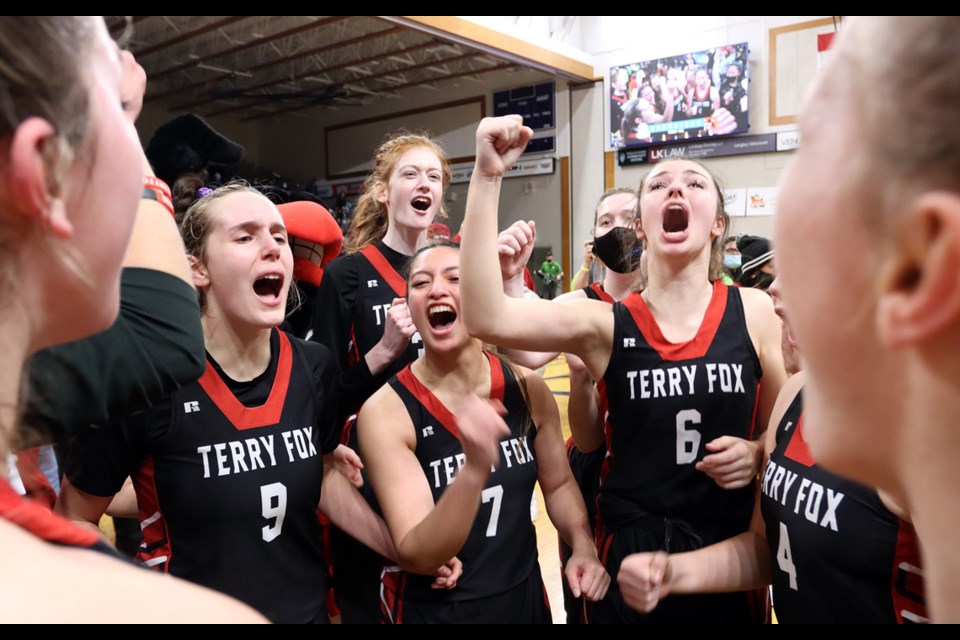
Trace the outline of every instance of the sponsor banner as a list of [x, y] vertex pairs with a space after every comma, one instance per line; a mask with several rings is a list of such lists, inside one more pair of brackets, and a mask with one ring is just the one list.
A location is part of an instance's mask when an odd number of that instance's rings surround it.
[[634, 164], [652, 164], [663, 160], [686, 159], [699, 159], [771, 152], [777, 151], [777, 133], [737, 137], [649, 147], [645, 149], [622, 149], [617, 153], [620, 166]]
[[[512, 178], [538, 175], [551, 174], [555, 172], [555, 159], [551, 157], [523, 160], [516, 163], [504, 176], [506, 178]], [[474, 165], [473, 163], [462, 163], [451, 166], [451, 184], [465, 183], [470, 181]]]
[[776, 211], [778, 195], [778, 187], [752, 187], [747, 189], [746, 204], [746, 216], [753, 216], [773, 215]]
[[778, 152], [792, 150], [798, 148], [800, 145], [800, 131], [778, 132], [777, 137], [776, 149]]

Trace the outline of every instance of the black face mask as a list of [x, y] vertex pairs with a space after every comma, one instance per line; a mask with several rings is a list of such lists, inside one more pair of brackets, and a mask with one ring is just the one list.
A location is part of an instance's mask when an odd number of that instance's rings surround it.
[[631, 273], [639, 269], [642, 246], [637, 237], [636, 232], [632, 227], [615, 227], [602, 236], [595, 238], [593, 245], [593, 253], [609, 270], [622, 274]]

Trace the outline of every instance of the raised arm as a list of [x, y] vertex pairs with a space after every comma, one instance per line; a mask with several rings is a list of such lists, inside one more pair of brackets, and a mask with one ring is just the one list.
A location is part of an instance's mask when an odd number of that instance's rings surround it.
[[536, 374], [526, 371], [525, 376], [529, 403], [534, 423], [537, 427], [537, 435], [534, 441], [538, 467], [538, 479], [545, 499], [548, 515], [562, 537], [572, 549], [573, 553], [566, 567], [566, 576], [574, 597], [582, 595], [588, 600], [595, 601], [603, 599], [610, 584], [610, 577], [599, 561], [581, 492], [572, 474], [567, 460], [556, 402], [546, 385]]
[[492, 467], [500, 462], [498, 441], [510, 432], [490, 404], [470, 395], [458, 412], [458, 424], [466, 462], [435, 504], [429, 483], [415, 454], [416, 438], [413, 425], [401, 400], [389, 386], [385, 386], [366, 402], [358, 418], [358, 436], [365, 467], [397, 549], [398, 564], [406, 570], [423, 574], [432, 574], [460, 551], [466, 541], [480, 505], [481, 494]]
[[498, 260], [497, 243], [497, 215], [501, 182], [505, 172], [519, 156], [533, 132], [522, 124], [519, 115], [483, 119], [477, 131], [477, 158], [468, 193], [461, 249], [461, 291], [463, 319], [471, 335], [502, 347], [542, 351], [571, 351], [585, 358], [589, 368], [599, 376], [609, 360], [609, 344], [612, 340], [613, 323], [608, 304], [595, 308], [586, 301], [564, 306], [553, 305], [550, 301], [508, 298], [504, 293]]

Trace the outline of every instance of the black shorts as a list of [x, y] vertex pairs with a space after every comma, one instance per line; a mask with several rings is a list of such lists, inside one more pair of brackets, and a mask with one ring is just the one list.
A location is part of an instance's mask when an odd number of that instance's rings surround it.
[[552, 624], [552, 617], [550, 607], [538, 564], [526, 580], [506, 591], [489, 597], [460, 601], [413, 601], [400, 599], [390, 603], [390, 610], [383, 606], [384, 622], [402, 624]]
[[659, 624], [663, 623], [700, 624], [758, 624], [770, 621], [768, 589], [747, 592], [683, 595], [670, 595], [659, 603], [656, 609], [648, 614], [639, 613], [625, 604], [620, 593], [617, 578], [622, 561], [632, 553], [667, 549], [672, 554], [696, 549], [702, 546], [695, 537], [688, 537], [683, 530], [660, 526], [649, 527], [639, 524], [621, 528], [613, 533], [606, 533], [598, 537], [598, 552], [612, 580], [605, 598], [594, 605], [590, 621], [597, 624]]

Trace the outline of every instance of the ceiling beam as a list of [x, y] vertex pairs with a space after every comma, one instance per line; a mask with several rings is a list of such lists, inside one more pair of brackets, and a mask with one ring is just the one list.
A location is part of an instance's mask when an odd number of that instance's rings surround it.
[[578, 82], [597, 80], [592, 66], [580, 61], [520, 39], [475, 23], [456, 16], [378, 16], [382, 19], [420, 30], [445, 39], [481, 50], [528, 67], [532, 67], [553, 75], [559, 75]]
[[[491, 67], [479, 70], [470, 70], [453, 74], [439, 78], [434, 78], [411, 82], [389, 88], [391, 91], [417, 85], [421, 85], [434, 82], [439, 80], [443, 81], [465, 76], [504, 70], [518, 66], [514, 63], [510, 62], [505, 63]], [[320, 105], [299, 105], [244, 118], [240, 120], [246, 122], [303, 110], [309, 108]], [[478, 53], [476, 55], [482, 55]]]
[[[254, 86], [244, 88], [245, 91], [252, 91], [287, 82], [300, 80], [314, 75], [323, 74], [383, 58], [383, 53], [363, 58], [348, 61], [320, 69], [302, 73], [294, 76], [280, 78]], [[209, 117], [221, 115], [271, 102], [271, 97], [265, 93], [263, 100], [244, 104], [209, 113], [203, 114]], [[390, 52], [392, 54], [405, 53], [425, 48], [433, 45], [433, 42], [427, 42]], [[381, 30], [378, 35], [385, 33]], [[173, 108], [180, 109], [180, 105]], [[406, 67], [401, 70], [406, 71]]]
[[240, 21], [250, 18], [252, 16], [229, 16], [223, 19], [209, 23], [193, 30], [184, 32], [173, 38], [155, 44], [140, 50], [132, 51], [136, 57], [141, 58], [161, 50], [199, 36]]
[[[394, 27], [327, 44], [245, 68], [245, 72], [252, 74], [267, 68], [330, 50], [395, 33], [401, 31], [402, 27]], [[223, 74], [213, 78], [208, 78], [179, 87], [156, 96], [158, 98], [174, 94], [180, 94], [208, 84], [212, 81], [228, 78], [230, 74]], [[259, 84], [245, 87], [236, 87], [235, 91], [251, 91], [267, 86], [272, 86], [304, 77], [304, 73], [297, 76], [282, 75]], [[188, 109], [218, 99], [208, 96], [186, 103], [172, 107], [177, 110]], [[305, 75], [313, 75], [319, 72], [314, 70]]]
[[[147, 74], [151, 80], [156, 79], [196, 66], [197, 63], [201, 63], [240, 52], [247, 49], [265, 44], [275, 40], [305, 32], [347, 19], [349, 16], [332, 16], [273, 34], [260, 37], [245, 43], [226, 49], [213, 52], [207, 55], [170, 68]], [[182, 92], [186, 88], [181, 86], [172, 91], [146, 97], [147, 100], [153, 99], [176, 93]], [[208, 80], [204, 80], [197, 84], [203, 84]]]

